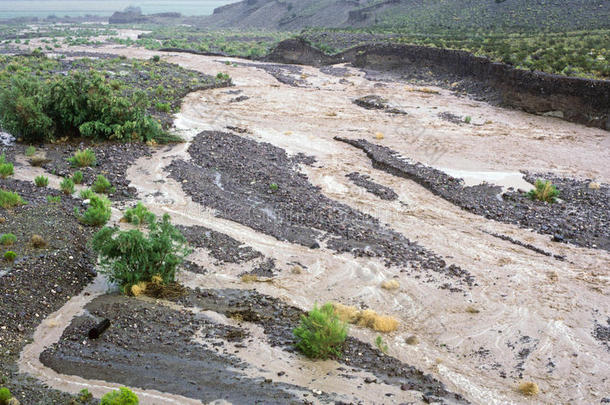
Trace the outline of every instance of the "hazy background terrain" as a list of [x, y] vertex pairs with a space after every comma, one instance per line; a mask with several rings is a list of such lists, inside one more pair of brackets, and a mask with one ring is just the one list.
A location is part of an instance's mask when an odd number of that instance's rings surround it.
[[187, 15], [206, 15], [211, 14], [214, 8], [237, 1], [235, 0], [179, 0], [175, 1], [161, 0], [140, 0], [136, 1], [124, 0], [0, 0], [0, 18], [5, 18], [26, 16], [45, 17], [52, 14], [59, 16], [80, 16], [88, 14], [93, 14], [103, 16], [109, 16], [115, 11], [122, 10], [129, 6], [140, 6], [144, 14], [174, 11]]

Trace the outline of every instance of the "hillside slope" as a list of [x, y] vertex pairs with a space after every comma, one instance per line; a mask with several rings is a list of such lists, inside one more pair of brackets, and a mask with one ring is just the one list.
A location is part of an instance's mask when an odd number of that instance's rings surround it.
[[261, 28], [287, 30], [295, 30], [307, 27], [366, 27], [375, 25], [400, 27], [421, 30], [455, 29], [566, 30], [602, 28], [610, 27], [610, 1], [600, 0], [439, 0], [432, 1], [427, 0], [246, 0], [218, 8], [205, 21], [210, 28]]

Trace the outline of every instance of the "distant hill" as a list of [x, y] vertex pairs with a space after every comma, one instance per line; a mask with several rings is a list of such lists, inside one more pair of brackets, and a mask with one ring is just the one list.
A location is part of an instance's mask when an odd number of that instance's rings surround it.
[[298, 30], [308, 27], [360, 28], [374, 26], [401, 27], [408, 30], [495, 30], [499, 29], [516, 30], [572, 30], [602, 28], [610, 28], [610, 1], [606, 0], [244, 0], [215, 9], [213, 15], [204, 19], [205, 25], [211, 28], [246, 28], [290, 30]]

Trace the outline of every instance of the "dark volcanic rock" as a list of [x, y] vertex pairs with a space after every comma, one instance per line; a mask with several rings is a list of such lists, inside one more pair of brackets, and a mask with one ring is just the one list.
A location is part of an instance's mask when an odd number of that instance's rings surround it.
[[228, 263], [241, 263], [248, 262], [256, 258], [263, 257], [261, 253], [229, 236], [225, 234], [200, 226], [179, 226], [177, 227], [187, 239], [192, 246], [197, 247], [204, 248], [209, 251], [210, 255], [216, 259]]
[[398, 114], [407, 114], [406, 112], [390, 105], [388, 100], [376, 95], [368, 95], [354, 100], [355, 104], [366, 109], [370, 109], [383, 110], [389, 113]]
[[376, 145], [363, 139], [355, 140], [338, 137], [334, 139], [347, 143], [364, 151], [372, 161], [374, 167], [400, 177], [415, 181], [433, 193], [466, 210], [493, 220], [516, 224], [522, 227], [534, 229], [540, 233], [551, 235], [555, 241], [572, 243], [579, 246], [610, 250], [610, 187], [602, 184], [598, 190], [588, 188], [589, 181], [561, 178], [551, 174], [526, 174], [525, 179], [532, 184], [539, 178], [552, 181], [560, 191], [560, 201], [551, 204], [532, 200], [523, 193], [512, 191], [501, 193], [501, 187], [485, 184], [465, 188], [462, 180], [448, 175], [442, 171], [417, 163], [412, 163], [386, 147]]
[[382, 199], [392, 201], [397, 199], [398, 195], [390, 188], [379, 184], [372, 181], [369, 176], [361, 174], [357, 172], [353, 172], [346, 175], [353, 183], [365, 189], [369, 192], [377, 196]]
[[289, 157], [284, 150], [267, 143], [261, 143], [228, 133], [206, 131], [199, 134], [189, 148], [190, 161], [176, 160], [168, 168], [171, 177], [181, 182], [184, 189], [196, 202], [215, 209], [221, 217], [235, 221], [277, 238], [310, 247], [317, 246], [320, 240], [325, 240], [326, 246], [339, 252], [349, 252], [359, 257], [365, 256], [382, 258], [388, 264], [430, 270], [455, 278], [470, 285], [474, 281], [468, 272], [456, 266], [450, 266], [440, 257], [380, 223], [377, 219], [326, 197], [308, 181], [306, 176], [298, 171], [298, 164], [304, 160], [301, 156]]

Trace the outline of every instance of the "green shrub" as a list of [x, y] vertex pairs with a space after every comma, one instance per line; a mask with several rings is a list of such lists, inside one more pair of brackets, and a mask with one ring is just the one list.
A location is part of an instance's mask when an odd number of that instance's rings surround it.
[[73, 181], [69, 178], [65, 178], [61, 181], [60, 186], [60, 188], [64, 194], [69, 195], [73, 194], [75, 190], [75, 186]]
[[220, 80], [221, 81], [227, 81], [231, 80], [230, 75], [226, 73], [220, 72], [216, 75], [216, 79]]
[[533, 200], [537, 200], [550, 203], [554, 203], [560, 193], [558, 189], [549, 181], [544, 181], [540, 179], [536, 180], [534, 189], [530, 190], [527, 195]]
[[117, 227], [105, 227], [96, 233], [91, 242], [92, 248], [100, 257], [101, 272], [107, 275], [110, 281], [119, 284], [124, 290], [137, 283], [151, 281], [153, 276], [159, 275], [164, 283], [174, 282], [177, 268], [191, 251], [186, 246], [186, 241], [182, 234], [171, 224], [169, 215], [165, 214], [162, 219], [148, 224], [148, 233], [145, 234], [139, 230], [122, 231]]
[[85, 188], [87, 189], [82, 189], [79, 194], [82, 199], [89, 199], [95, 195], [95, 193], [89, 188]]
[[49, 182], [49, 181], [48, 177], [42, 175], [38, 175], [40, 176], [35, 177], [34, 182], [37, 187], [47, 187]]
[[93, 395], [89, 392], [89, 390], [85, 388], [80, 391], [78, 396], [78, 400], [85, 403], [93, 399]]
[[136, 394], [133, 393], [130, 389], [125, 387], [122, 387], [117, 390], [108, 393], [104, 395], [101, 399], [100, 405], [139, 405], [139, 400]]
[[16, 241], [17, 240], [15, 235], [11, 233], [5, 233], [7, 234], [2, 234], [0, 237], [0, 244], [4, 246], [8, 246], [13, 245]]
[[60, 203], [61, 201], [61, 196], [47, 196], [47, 200], [48, 202], [53, 204], [54, 203]]
[[141, 202], [138, 202], [136, 206], [128, 209], [125, 212], [124, 217], [126, 221], [134, 225], [149, 224], [155, 221], [156, 218], [154, 214], [147, 209]]
[[466, 124], [470, 124], [472, 120], [472, 119], [470, 116], [466, 116], [464, 119], [464, 121]]
[[84, 149], [86, 150], [77, 151], [74, 155], [67, 160], [74, 166], [79, 167], [90, 167], [96, 165], [96, 157], [94, 152], [90, 149]]
[[107, 180], [105, 176], [101, 175], [98, 175], [91, 188], [94, 192], [99, 193], [110, 193], [114, 191], [114, 187], [111, 187], [111, 183]]
[[27, 147], [25, 151], [25, 155], [29, 157], [33, 156], [36, 152], [36, 148], [35, 147], [30, 145], [30, 146]]
[[327, 303], [320, 308], [316, 304], [312, 310], [306, 315], [301, 316], [300, 325], [292, 331], [297, 340], [296, 347], [308, 357], [325, 359], [331, 356], [341, 356], [341, 347], [347, 336], [347, 324], [339, 319], [335, 312], [332, 303]]
[[83, 180], [83, 174], [81, 171], [77, 171], [73, 173], [72, 178], [73, 182], [76, 184], [82, 184]]
[[388, 351], [388, 347], [386, 343], [384, 342], [382, 337], [378, 335], [375, 341], [375, 344], [379, 350], [383, 352], [383, 353], [387, 353]]
[[269, 185], [269, 189], [274, 192], [278, 190], [279, 190], [279, 188], [278, 184], [274, 183], [272, 183]]
[[0, 404], [2, 405], [7, 404], [10, 399], [12, 398], [12, 394], [10, 392], [8, 388], [3, 387], [1, 388], [0, 389]]
[[160, 57], [159, 55], [155, 55], [150, 59], [154, 62], [158, 62], [160, 61]]
[[2, 155], [0, 155], [0, 177], [2, 178], [6, 178], [9, 176], [14, 174], [14, 167], [12, 163], [10, 163], [6, 162], [6, 158], [5, 153], [2, 153]]
[[15, 192], [8, 191], [0, 189], [0, 207], [5, 208], [5, 209], [20, 205], [24, 205], [25, 201]]
[[163, 112], [169, 113], [171, 111], [171, 107], [169, 103], [166, 103], [158, 102], [155, 104], [155, 108], [160, 111]]
[[17, 255], [14, 251], [6, 251], [4, 255], [4, 259], [7, 261], [12, 262], [16, 259]]
[[107, 223], [111, 216], [111, 201], [106, 197], [93, 194], [89, 199], [90, 201], [87, 209], [81, 217], [80, 212], [75, 206], [75, 212], [81, 222], [90, 226], [101, 226]]

